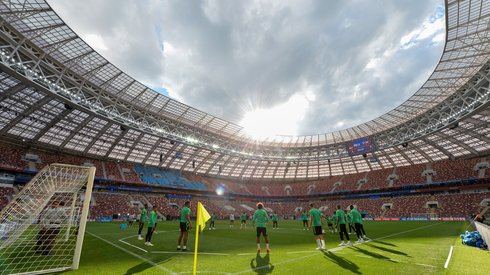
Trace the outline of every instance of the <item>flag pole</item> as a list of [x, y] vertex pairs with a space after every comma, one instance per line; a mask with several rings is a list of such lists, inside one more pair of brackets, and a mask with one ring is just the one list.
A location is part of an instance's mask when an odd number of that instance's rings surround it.
[[201, 211], [201, 207], [200, 202], [198, 202], [197, 213], [197, 217], [195, 226], [196, 226], [195, 246], [194, 253], [194, 260], [193, 271], [193, 275], [196, 275], [197, 269], [197, 260], [198, 244], [199, 230]]

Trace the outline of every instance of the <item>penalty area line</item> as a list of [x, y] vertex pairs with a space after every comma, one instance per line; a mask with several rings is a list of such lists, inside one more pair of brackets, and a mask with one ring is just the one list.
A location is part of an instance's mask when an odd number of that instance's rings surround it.
[[170, 274], [179, 274], [158, 264], [135, 253], [132, 252], [110, 241], [96, 235], [88, 231], [84, 231], [94, 237], [109, 244], [114, 247], [115, 247], [127, 253], [128, 254], [133, 256], [161, 270]]

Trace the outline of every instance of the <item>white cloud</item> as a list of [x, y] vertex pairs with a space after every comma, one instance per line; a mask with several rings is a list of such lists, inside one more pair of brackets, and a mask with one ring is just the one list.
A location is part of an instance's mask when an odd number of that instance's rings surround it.
[[304, 93], [294, 95], [287, 101], [271, 108], [263, 109], [257, 109], [246, 112], [243, 118], [239, 123], [249, 135], [257, 139], [261, 139], [277, 135], [287, 135], [298, 131], [300, 121], [303, 120], [310, 103], [314, 96], [310, 90]]
[[320, 0], [260, 1], [167, 1], [95, 0], [75, 1], [47, 0], [69, 26], [111, 62], [138, 80], [151, 86], [165, 88], [170, 96], [196, 108], [236, 123], [241, 122], [251, 110], [258, 109], [279, 120], [272, 126], [281, 124], [281, 117], [288, 128], [276, 129], [276, 134], [315, 134], [350, 127], [376, 117], [392, 109], [405, 100], [423, 83], [439, 59], [443, 47], [444, 35], [443, 1], [410, 0], [388, 1], [324, 1]]
[[411, 48], [421, 41], [430, 38], [433, 43], [439, 43], [445, 41], [445, 18], [441, 16], [436, 18], [432, 17], [428, 17], [421, 25], [421, 26], [413, 30], [409, 33], [400, 39], [401, 48], [406, 49]]
[[100, 35], [92, 33], [91, 33], [84, 35], [82, 38], [95, 50], [99, 52], [104, 52], [108, 50], [108, 48], [103, 39]]

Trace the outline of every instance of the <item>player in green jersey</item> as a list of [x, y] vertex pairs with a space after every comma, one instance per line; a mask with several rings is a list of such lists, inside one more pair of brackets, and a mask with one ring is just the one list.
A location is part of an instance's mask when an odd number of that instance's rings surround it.
[[368, 238], [365, 235], [365, 233], [363, 227], [362, 217], [358, 210], [352, 205], [350, 205], [351, 212], [354, 226], [355, 226], [355, 230], [357, 235], [358, 240], [357, 243], [362, 243], [364, 242], [364, 238]]
[[348, 209], [346, 214], [347, 216], [347, 221], [349, 229], [349, 235], [353, 234], [352, 233], [352, 230], [356, 231], [356, 230], [353, 224], [352, 217], [350, 209]]
[[244, 227], [246, 229], [247, 216], [245, 212], [243, 212], [240, 217], [241, 222], [240, 227], [241, 230]]
[[314, 203], [310, 203], [310, 212], [309, 210], [310, 217], [310, 221], [309, 228], [312, 228], [315, 239], [318, 246], [317, 249], [322, 250], [326, 249], [325, 248], [325, 241], [324, 241], [322, 225], [321, 220], [321, 212], [316, 208]]
[[143, 240], [142, 236], [141, 235], [142, 230], [146, 221], [147, 221], [147, 210], [148, 206], [149, 205], [145, 204], [143, 209], [141, 210], [139, 222], [138, 236], [138, 240]]
[[216, 214], [214, 213], [212, 213], [210, 219], [210, 223], [209, 230], [211, 230], [211, 229], [215, 230], [215, 228]]
[[301, 215], [301, 219], [303, 222], [303, 230], [307, 230], [308, 228], [308, 217], [306, 211], [303, 211]]
[[274, 212], [272, 215], [273, 229], [273, 230], [278, 228], [278, 217], [277, 213]]
[[151, 242], [152, 235], [157, 222], [157, 216], [156, 212], [157, 208], [156, 205], [153, 205], [153, 209], [150, 211], [148, 221], [148, 230], [145, 239], [145, 245], [149, 246], [153, 246], [153, 244]]
[[332, 216], [331, 218], [333, 222], [334, 232], [334, 234], [337, 233], [338, 229], [338, 222], [337, 218], [336, 211], [334, 211]]
[[333, 221], [332, 217], [328, 217], [327, 215], [327, 221], [328, 227], [330, 232], [333, 233], [334, 231]]
[[188, 232], [192, 227], [190, 216], [191, 211], [190, 208], [190, 201], [186, 201], [184, 205], [181, 210], [180, 221], [180, 233], [178, 239], [178, 245], [177, 250], [181, 250], [181, 242], [183, 238], [183, 242], [182, 251], [186, 251], [187, 249]]
[[339, 234], [341, 241], [340, 246], [344, 246], [344, 234], [348, 242], [347, 241], [347, 245], [351, 245], [350, 239], [348, 234], [347, 231], [346, 226], [347, 218], [345, 212], [342, 210], [340, 205], [337, 205], [337, 212], [336, 210], [337, 221], [339, 225]]
[[264, 207], [262, 203], [257, 203], [257, 209], [254, 214], [252, 219], [254, 227], [256, 224], [256, 230], [257, 236], [256, 240], [257, 246], [257, 251], [259, 252], [261, 251], [260, 244], [260, 235], [262, 234], [265, 240], [266, 244], [266, 249], [267, 253], [270, 252], [269, 243], [269, 242], [266, 229], [266, 224], [269, 219], [267, 212], [262, 208]]

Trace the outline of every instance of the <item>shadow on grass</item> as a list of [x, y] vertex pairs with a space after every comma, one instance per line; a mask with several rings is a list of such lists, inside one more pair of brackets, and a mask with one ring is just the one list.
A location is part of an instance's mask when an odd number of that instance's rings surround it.
[[382, 241], [376, 240], [372, 240], [372, 243], [379, 243], [384, 245], [397, 247], [397, 245], [390, 243]]
[[362, 274], [359, 270], [359, 266], [358, 266], [354, 263], [348, 260], [338, 256], [333, 253], [329, 251], [324, 251], [323, 253], [327, 259], [341, 267], [350, 271], [355, 274]]
[[396, 263], [398, 262], [394, 261], [390, 258], [380, 254], [370, 251], [360, 248], [358, 246], [354, 246], [350, 248], [353, 250], [364, 254], [373, 258], [374, 258], [391, 262]]
[[261, 257], [260, 253], [258, 251], [255, 258], [251, 259], [250, 265], [252, 270], [258, 274], [262, 275], [270, 273], [274, 270], [274, 266], [270, 263], [270, 256], [268, 252], [264, 257]]
[[[131, 268], [126, 271], [125, 275], [136, 274], [144, 271], [147, 269], [154, 267], [153, 265], [147, 262], [143, 261], [143, 262]], [[170, 255], [161, 255], [161, 256], [153, 260], [154, 263], [161, 264], [166, 262], [170, 260], [173, 257]]]
[[366, 243], [365, 245], [384, 251], [394, 254], [400, 255], [408, 257], [412, 257], [403, 252], [396, 250], [379, 246], [370, 243]]

